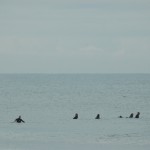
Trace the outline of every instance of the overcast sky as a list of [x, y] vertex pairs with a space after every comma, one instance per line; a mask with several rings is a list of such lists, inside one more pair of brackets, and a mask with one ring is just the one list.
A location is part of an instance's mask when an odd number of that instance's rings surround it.
[[0, 0], [0, 73], [150, 73], [150, 0]]

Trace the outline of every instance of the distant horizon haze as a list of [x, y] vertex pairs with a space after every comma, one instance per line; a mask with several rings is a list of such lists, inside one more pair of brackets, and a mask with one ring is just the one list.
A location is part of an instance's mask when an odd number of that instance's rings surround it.
[[11, 0], [3, 1], [0, 1], [0, 73], [150, 73], [150, 5], [150, 1], [146, 0], [68, 0]]

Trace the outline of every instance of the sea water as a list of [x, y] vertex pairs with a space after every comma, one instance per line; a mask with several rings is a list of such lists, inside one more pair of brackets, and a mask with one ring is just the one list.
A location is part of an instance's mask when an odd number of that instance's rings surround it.
[[[0, 149], [10, 150], [23, 149], [29, 150], [32, 149], [43, 149], [45, 150], [52, 149], [114, 149], [118, 146], [118, 149], [149, 149], [150, 143], [150, 74], [0, 74]], [[12, 123], [20, 114], [25, 123], [20, 124]], [[136, 114], [137, 112], [141, 113], [139, 119], [131, 118], [133, 119], [127, 118], [132, 113]], [[79, 117], [76, 121], [72, 119], [75, 113], [78, 113]], [[101, 119], [97, 120], [95, 118], [97, 114], [100, 114]], [[117, 118], [121, 115], [124, 118]]]

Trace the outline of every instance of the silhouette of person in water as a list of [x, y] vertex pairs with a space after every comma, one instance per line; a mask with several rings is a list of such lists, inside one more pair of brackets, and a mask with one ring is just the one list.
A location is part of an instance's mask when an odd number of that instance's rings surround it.
[[133, 118], [133, 115], [135, 114], [131, 113], [129, 117], [129, 118]]
[[140, 112], [136, 112], [138, 113], [136, 114], [135, 118], [139, 118]]
[[96, 119], [100, 119], [100, 114], [96, 114], [98, 115], [94, 118]]
[[76, 113], [73, 119], [78, 119], [78, 114]]
[[119, 118], [124, 118], [121, 116], [119, 116]]
[[19, 123], [23, 122], [24, 123], [26, 122], [20, 118], [22, 117], [20, 116], [14, 120], [14, 122]]

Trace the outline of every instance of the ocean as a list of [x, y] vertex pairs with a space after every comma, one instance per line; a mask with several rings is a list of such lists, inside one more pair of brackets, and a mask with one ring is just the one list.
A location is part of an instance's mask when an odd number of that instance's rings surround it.
[[[150, 146], [150, 74], [0, 74], [0, 149], [5, 150], [39, 150], [43, 149], [46, 150], [60, 150], [91, 149], [95, 150], [102, 149], [144, 149], [148, 150]], [[18, 124], [16, 123], [12, 123], [20, 114], [25, 123]], [[140, 112], [140, 119], [132, 118], [127, 118], [132, 112], [135, 116], [137, 112]], [[72, 119], [77, 112], [80, 117], [76, 120]], [[95, 120], [96, 114], [100, 114], [101, 119]], [[124, 118], [117, 118], [121, 115]]]

